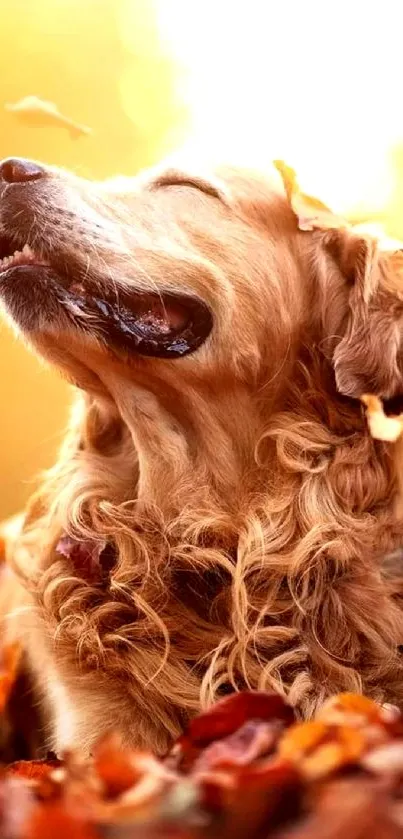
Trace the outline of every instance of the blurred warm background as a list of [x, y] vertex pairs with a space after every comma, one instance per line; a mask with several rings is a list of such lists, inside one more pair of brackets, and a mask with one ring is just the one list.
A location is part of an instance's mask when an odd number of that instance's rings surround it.
[[[338, 0], [337, 5], [315, 0], [135, 0], [0, 0], [0, 156], [27, 156], [68, 167], [90, 178], [133, 173], [187, 142], [193, 152], [264, 165], [273, 157], [283, 157], [298, 170], [302, 186], [342, 211], [364, 212], [382, 218], [390, 235], [403, 238], [403, 121], [401, 101], [402, 55], [399, 4], [392, 0]], [[0, 517], [16, 510], [25, 501], [37, 471], [52, 462], [66, 420], [70, 389], [21, 347], [5, 325], [0, 328], [0, 369], [2, 401], [0, 419]], [[3, 106], [31, 94], [54, 102], [65, 116], [92, 128], [92, 135], [75, 140], [61, 127], [26, 126]]]

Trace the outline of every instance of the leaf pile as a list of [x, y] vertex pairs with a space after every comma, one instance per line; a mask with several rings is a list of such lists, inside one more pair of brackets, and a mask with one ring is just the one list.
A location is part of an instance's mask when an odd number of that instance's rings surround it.
[[100, 742], [89, 759], [74, 753], [65, 754], [63, 760], [21, 761], [2, 766], [0, 781], [0, 836], [6, 839], [217, 839], [250, 839], [272, 837], [278, 839], [394, 839], [403, 836], [403, 718], [398, 710], [380, 706], [360, 696], [345, 693], [327, 702], [313, 722], [295, 723], [292, 711], [278, 695], [254, 692], [231, 695], [191, 722], [186, 732], [164, 759], [123, 746], [114, 734]]

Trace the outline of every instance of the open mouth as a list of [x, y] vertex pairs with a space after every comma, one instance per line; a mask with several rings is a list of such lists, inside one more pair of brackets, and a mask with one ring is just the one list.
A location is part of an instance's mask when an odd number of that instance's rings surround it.
[[[18, 322], [21, 312], [25, 312], [24, 326], [31, 330], [36, 327], [39, 316], [42, 324], [48, 311], [49, 320], [55, 321], [55, 306], [62, 310], [70, 323], [82, 331], [91, 332], [110, 346], [130, 351], [140, 355], [164, 358], [178, 358], [193, 352], [205, 341], [212, 328], [212, 316], [208, 307], [199, 299], [194, 296], [147, 293], [122, 288], [117, 292], [114, 284], [108, 289], [102, 279], [82, 274], [64, 258], [48, 257], [26, 243], [22, 245], [11, 237], [0, 236], [0, 296], [5, 300], [12, 315]], [[28, 318], [25, 308], [30, 312]]]

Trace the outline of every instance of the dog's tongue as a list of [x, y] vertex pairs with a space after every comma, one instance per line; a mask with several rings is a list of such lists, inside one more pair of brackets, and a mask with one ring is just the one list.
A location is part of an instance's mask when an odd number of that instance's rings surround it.
[[80, 283], [73, 283], [69, 288], [60, 291], [62, 305], [73, 301], [76, 318], [82, 312], [84, 319], [80, 326], [85, 329], [99, 331], [102, 338], [112, 346], [136, 352], [141, 355], [159, 358], [177, 358], [195, 351], [207, 338], [213, 328], [213, 318], [209, 307], [197, 297], [167, 293], [162, 294], [150, 293], [143, 293], [121, 289], [118, 293], [101, 297], [98, 288], [90, 289], [85, 287]]

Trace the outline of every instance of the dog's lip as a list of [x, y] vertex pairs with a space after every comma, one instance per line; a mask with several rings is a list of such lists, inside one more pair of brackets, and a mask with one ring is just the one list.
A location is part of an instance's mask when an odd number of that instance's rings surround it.
[[51, 269], [55, 279], [62, 288], [68, 291], [74, 280], [75, 272], [61, 254], [49, 253], [42, 245], [34, 246], [13, 234], [6, 234], [2, 231], [0, 235], [0, 282], [18, 269], [22, 269], [39, 274], [42, 269]]
[[62, 286], [66, 289], [71, 279], [67, 266], [61, 265], [61, 259], [46, 250], [42, 245], [31, 244], [26, 238], [13, 232], [4, 231], [4, 227], [0, 232], [0, 282], [2, 282], [17, 270], [22, 268], [26, 271], [39, 273], [43, 269], [51, 269]]
[[[74, 272], [69, 270], [67, 264], [60, 265], [61, 259], [54, 255], [50, 259], [37, 249], [32, 248], [27, 241], [23, 246], [16, 246], [16, 240], [0, 235], [0, 281], [16, 269], [32, 270], [36, 273], [42, 269], [51, 269], [55, 280], [61, 288], [70, 295], [82, 302], [96, 301], [99, 313], [107, 315], [106, 307], [115, 307], [119, 310], [121, 301], [125, 296], [122, 289], [118, 296], [115, 291], [109, 292], [105, 286], [101, 289], [92, 284], [90, 279], [87, 275], [85, 282], [81, 281]], [[136, 296], [133, 292], [131, 302], [137, 299], [136, 314], [145, 327], [159, 300], [158, 295], [143, 293]], [[163, 332], [163, 321], [161, 317], [161, 329]], [[170, 332], [175, 333], [175, 324]], [[177, 324], [180, 332], [181, 322]]]

